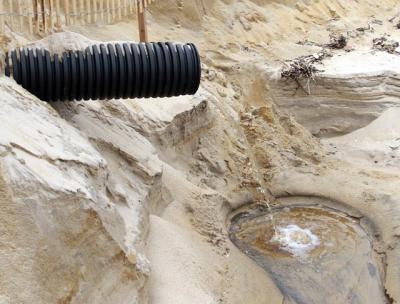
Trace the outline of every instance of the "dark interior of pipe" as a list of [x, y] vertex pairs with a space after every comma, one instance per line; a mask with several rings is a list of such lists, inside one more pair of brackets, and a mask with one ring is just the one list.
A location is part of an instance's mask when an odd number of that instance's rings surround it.
[[133, 98], [166, 97], [195, 94], [199, 88], [201, 75], [201, 66], [199, 52], [194, 44], [184, 44], [160, 43], [143, 43], [103, 44], [90, 46], [84, 51], [68, 51], [61, 54], [52, 54], [48, 51], [43, 49], [21, 49], [13, 50], [6, 58], [6, 75], [14, 78], [16, 82], [39, 98], [45, 101], [85, 100]]

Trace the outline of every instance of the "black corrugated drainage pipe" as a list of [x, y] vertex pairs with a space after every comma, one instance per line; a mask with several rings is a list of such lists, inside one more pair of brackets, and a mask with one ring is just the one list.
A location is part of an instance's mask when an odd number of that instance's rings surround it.
[[152, 43], [124, 44], [103, 44], [91, 46], [84, 51], [66, 51], [62, 55], [56, 54], [51, 55], [49, 51], [41, 49], [17, 49], [6, 55], [6, 75], [11, 76], [23, 87], [44, 101], [86, 100], [132, 98], [166, 97], [195, 94], [199, 87], [201, 75], [201, 66], [199, 53], [194, 44]]

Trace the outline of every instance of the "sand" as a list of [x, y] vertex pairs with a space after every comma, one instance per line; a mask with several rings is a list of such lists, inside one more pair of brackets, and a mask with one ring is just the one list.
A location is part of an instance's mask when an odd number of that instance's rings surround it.
[[[394, 40], [400, 37], [400, 32], [387, 20], [396, 14], [396, 1], [365, 1], [361, 3], [344, 1], [236, 1], [230, 0], [178, 1], [166, 0], [153, 5], [149, 12], [150, 40], [193, 41], [200, 47], [203, 65], [202, 87], [196, 95], [160, 100], [116, 100], [46, 104], [28, 93], [11, 80], [0, 78], [2, 125], [0, 136], [2, 204], [6, 206], [0, 215], [5, 232], [0, 234], [1, 263], [0, 303], [150, 303], [154, 304], [221, 303], [301, 303], [305, 285], [297, 285], [298, 298], [276, 281], [292, 268], [281, 264], [282, 268], [261, 267], [245, 250], [241, 251], [230, 239], [231, 217], [245, 210], [262, 210], [266, 212], [293, 203], [307, 205], [310, 200], [321, 208], [332, 208], [351, 219], [356, 219], [360, 233], [353, 239], [360, 245], [356, 251], [369, 257], [357, 260], [354, 272], [341, 272], [348, 285], [357, 284], [357, 270], [368, 271], [367, 263], [372, 263], [381, 283], [370, 289], [372, 296], [368, 297], [367, 278], [357, 291], [363, 303], [400, 303], [399, 225], [400, 217], [399, 169], [397, 148], [398, 124], [396, 69], [400, 56], [371, 50], [372, 38], [389, 32]], [[56, 50], [81, 48], [100, 41], [133, 41], [137, 39], [136, 21], [128, 18], [118, 24], [103, 26], [73, 26], [42, 40], [28, 35], [8, 37], [10, 46], [21, 45], [41, 46]], [[322, 71], [311, 86], [311, 96], [296, 88], [296, 83], [281, 80], [278, 76], [284, 60], [318, 51], [321, 47], [296, 43], [306, 39], [318, 43], [328, 43], [330, 32], [349, 32], [349, 50], [333, 51], [333, 57], [322, 63]], [[333, 254], [323, 275], [329, 276], [332, 269], [346, 267]], [[365, 26], [370, 22], [375, 29], [358, 35], [355, 28]], [[308, 300], [317, 303], [323, 294], [316, 290]], [[336, 290], [332, 279], [325, 288]], [[329, 226], [323, 232], [330, 238]], [[335, 303], [348, 303], [345, 297]]]

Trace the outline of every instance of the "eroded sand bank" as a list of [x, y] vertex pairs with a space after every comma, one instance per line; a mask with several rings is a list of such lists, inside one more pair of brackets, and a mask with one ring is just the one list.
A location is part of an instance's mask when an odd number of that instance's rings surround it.
[[[0, 266], [0, 303], [148, 303], [161, 304], [250, 303], [299, 303], [310, 300], [303, 290], [312, 283], [296, 284], [296, 280], [316, 279], [316, 270], [327, 277], [325, 290], [314, 290], [310, 295], [318, 303], [328, 290], [337, 291], [337, 282], [341, 279], [348, 294], [329, 295], [329, 301], [363, 303], [400, 302], [400, 187], [397, 157], [398, 112], [386, 112], [381, 120], [372, 121], [397, 103], [397, 76], [381, 64], [380, 57], [398, 62], [399, 56], [371, 52], [371, 40], [389, 31], [395, 40], [400, 34], [389, 20], [395, 13], [396, 1], [318, 1], [179, 1], [165, 0], [152, 7], [149, 14], [151, 40], [193, 41], [200, 47], [203, 65], [202, 87], [196, 96], [157, 100], [98, 101], [46, 104], [28, 93], [11, 80], [0, 78], [1, 201], [0, 218], [2, 224]], [[326, 258], [315, 264], [301, 264], [289, 253], [278, 257], [280, 263], [260, 267], [229, 240], [230, 218], [240, 208], [282, 209], [285, 204], [279, 198], [288, 196], [321, 197], [334, 204], [322, 215], [290, 218], [285, 227], [296, 225], [302, 233], [307, 229], [319, 238], [319, 245], [308, 252], [324, 256], [318, 248], [326, 248]], [[43, 46], [55, 50], [81, 48], [100, 41], [136, 40], [136, 21], [127, 19], [120, 23], [106, 26], [73, 26], [45, 39], [8, 33], [6, 48], [21, 45]], [[283, 61], [320, 50], [319, 46], [297, 42], [307, 39], [319, 43], [328, 43], [330, 32], [349, 32], [349, 50], [334, 51], [331, 61], [325, 62], [326, 72], [311, 85], [311, 95], [278, 77]], [[353, 48], [374, 59], [367, 61], [375, 75], [354, 70], [358, 74], [343, 78], [343, 65]], [[246, 237], [267, 236], [263, 225], [258, 232], [251, 233]], [[375, 29], [358, 34], [356, 29], [369, 24]], [[333, 253], [328, 245], [330, 237], [335, 235]], [[310, 133], [331, 137], [321, 141]], [[331, 214], [336, 209], [341, 222]], [[338, 266], [337, 277], [329, 275]], [[327, 224], [336, 228], [319, 230]], [[318, 227], [307, 227], [314, 221]]]

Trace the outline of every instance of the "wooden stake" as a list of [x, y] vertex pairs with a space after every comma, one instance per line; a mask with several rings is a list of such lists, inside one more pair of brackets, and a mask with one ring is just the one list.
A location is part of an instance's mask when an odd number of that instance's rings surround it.
[[70, 23], [70, 15], [69, 4], [69, 0], [64, 0], [64, 8], [65, 20], [67, 27]]
[[34, 31], [33, 26], [33, 18], [32, 14], [33, 10], [33, 2], [27, 2], [29, 3], [26, 9], [27, 11], [28, 20], [30, 33], [33, 34]]
[[93, 0], [93, 8], [94, 14], [93, 16], [94, 20], [93, 20], [95, 24], [97, 22], [98, 12], [97, 13], [98, 9], [97, 0]]
[[111, 15], [111, 19], [110, 23], [113, 23], [115, 20], [116, 12], [115, 8], [116, 8], [115, 4], [115, 0], [111, 0], [111, 9], [110, 7]]
[[140, 42], [148, 42], [148, 36], [146, 20], [145, 0], [139, 0], [137, 6], [138, 4], [138, 20], [139, 32]]
[[49, 30], [52, 30], [54, 26], [54, 5], [53, 0], [48, 0], [49, 2]]
[[12, 28], [10, 29], [14, 29], [13, 22], [14, 24], [14, 22], [13, 18], [14, 20], [13, 12], [14, 14], [13, 5], [13, 0], [9, 1], [9, 9], [10, 15], [8, 16], [10, 16], [9, 20], [10, 18], [10, 22], [9, 26]]
[[106, 0], [106, 11], [107, 19], [106, 23], [109, 24], [110, 22], [111, 13], [111, 9], [110, 0]]
[[59, 31], [61, 28], [61, 24], [60, 7], [60, 3], [59, 1], [61, 0], [55, 0], [56, 2], [56, 26]]
[[122, 18], [122, 6], [123, 4], [121, 0], [119, 0], [117, 1], [118, 9], [118, 20], [121, 20]]
[[39, 32], [39, 24], [38, 7], [38, 0], [33, 0], [33, 6], [34, 22], [34, 31], [37, 35]]
[[104, 14], [104, 9], [103, 0], [100, 0], [99, 3], [99, 8], [101, 16], [101, 22], [104, 23], [105, 23]]
[[18, 1], [17, 5], [18, 5], [19, 22], [20, 31], [23, 32], [24, 28], [23, 23], [24, 25], [23, 18], [24, 18], [23, 13], [23, 4], [22, 6], [21, 1]]
[[4, 33], [5, 25], [5, 18], [4, 14], [5, 12], [4, 5], [4, 1], [0, 1], [0, 35]]
[[87, 22], [90, 23], [91, 23], [92, 20], [91, 15], [91, 5], [90, 0], [86, 0], [86, 6], [87, 18]]
[[42, 16], [42, 29], [43, 33], [46, 33], [47, 31], [47, 26], [46, 13], [45, 2], [44, 0], [40, 0], [40, 9]]
[[124, 5], [123, 3], [124, 6], [123, 11], [123, 16], [127, 16], [128, 14], [128, 2], [129, 1], [125, 0], [123, 1]]
[[[78, 23], [77, 22], [77, 5], [76, 1], [78, 0], [72, 0], [72, 4], [73, 4], [72, 8], [73, 12], [72, 11], [73, 16], [72, 19], [74, 24]], [[64, 0], [67, 1], [69, 0]]]
[[131, 11], [132, 9], [132, 5], [130, 0], [125, 0], [127, 7], [127, 12], [129, 13], [133, 12]]
[[87, 1], [83, 0], [80, 0], [79, 3], [79, 11], [80, 9], [79, 16], [80, 22], [81, 24], [90, 23], [88, 22], [87, 22], [85, 14], [86, 13], [85, 10], [85, 2]]
[[138, 9], [139, 5], [138, 7], [139, 1], [142, 1], [140, 0], [132, 0], [133, 6], [134, 13], [135, 11], [137, 14], [138, 11]]

